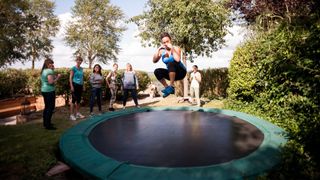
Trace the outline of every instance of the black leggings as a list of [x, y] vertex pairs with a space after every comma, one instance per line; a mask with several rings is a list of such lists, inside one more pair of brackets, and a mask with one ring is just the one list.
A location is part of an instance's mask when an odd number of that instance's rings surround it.
[[51, 91], [53, 92], [41, 92], [43, 96], [44, 100], [45, 107], [43, 111], [43, 126], [47, 128], [49, 128], [51, 125], [51, 119], [55, 106], [55, 91]]
[[72, 92], [72, 104], [75, 104], [77, 101], [77, 104], [80, 104], [81, 100], [82, 93], [83, 89], [83, 85], [78, 84], [73, 82], [74, 92]]
[[130, 90], [131, 94], [131, 95], [133, 99], [136, 106], [138, 106], [137, 93], [136, 89], [124, 89], [123, 92], [124, 92], [123, 101], [123, 106], [127, 106], [126, 105], [127, 100], [128, 96]]
[[160, 80], [165, 79], [170, 80], [169, 75], [170, 72], [174, 72], [176, 73], [175, 77], [175, 81], [178, 80], [182, 80], [186, 75], [186, 70], [182, 67], [180, 66], [178, 62], [174, 61], [176, 62], [171, 62], [167, 64], [168, 69], [160, 68], [155, 69], [154, 73], [157, 79]]

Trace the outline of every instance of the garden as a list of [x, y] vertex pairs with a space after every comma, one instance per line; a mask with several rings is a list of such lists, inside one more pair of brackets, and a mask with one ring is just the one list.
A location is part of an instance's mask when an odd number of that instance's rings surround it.
[[[185, 63], [194, 61], [195, 55], [209, 56], [221, 47], [228, 32], [228, 27], [238, 23], [247, 29], [246, 40], [235, 49], [228, 68], [201, 68], [202, 81], [200, 90], [204, 108], [213, 108], [243, 112], [265, 120], [284, 129], [287, 142], [281, 149], [281, 161], [274, 168], [255, 177], [255, 179], [308, 179], [315, 180], [320, 178], [320, 157], [318, 151], [320, 143], [320, 14], [320, 3], [316, 0], [291, 0], [269, 1], [233, 0], [219, 1], [203, 0], [196, 3], [181, 0], [173, 1], [148, 0], [148, 8], [143, 14], [130, 18], [128, 22], [135, 23], [139, 29], [139, 36], [144, 44], [157, 46], [159, 33], [167, 30], [175, 39], [175, 43], [185, 51], [182, 59]], [[56, 85], [56, 95], [64, 100], [64, 105], [55, 108], [52, 120], [57, 129], [52, 131], [45, 130], [42, 126], [42, 109], [32, 112], [32, 121], [12, 126], [0, 126], [0, 179], [86, 179], [86, 176], [72, 169], [53, 176], [45, 175], [49, 170], [63, 160], [59, 146], [59, 142], [61, 135], [81, 122], [90, 121], [86, 119], [73, 121], [68, 120], [69, 114], [70, 90], [68, 83], [70, 68], [56, 68], [56, 72], [63, 75]], [[42, 59], [51, 52], [51, 44], [44, 40], [40, 47], [44, 48], [45, 54], [39, 49], [32, 53], [28, 48], [34, 46], [32, 39], [46, 33], [30, 34], [35, 27], [43, 27], [36, 17], [40, 16], [25, 2], [1, 2], [0, 8], [6, 15], [0, 30], [1, 45], [0, 52], [0, 100], [22, 97], [40, 97], [40, 69], [13, 69], [5, 67], [18, 61], [24, 62], [31, 59], [33, 53], [35, 59]], [[87, 30], [85, 25], [95, 21], [100, 25], [104, 14], [97, 10], [96, 16], [84, 8], [100, 8], [104, 1], [96, 0], [100, 3], [84, 4], [83, 0], [76, 0], [76, 5], [72, 12], [80, 21], [69, 26], [66, 39], [67, 44], [77, 50], [75, 54], [81, 54], [90, 65], [96, 61], [103, 63], [114, 60], [118, 51], [116, 43], [124, 27], [98, 27]], [[185, 96], [183, 89], [183, 81], [176, 83], [176, 94], [150, 103], [142, 104], [142, 108], [169, 106], [192, 106], [187, 102], [178, 103], [178, 99]], [[146, 90], [150, 84], [156, 82], [155, 77], [144, 71], [137, 72], [140, 83], [140, 91]], [[107, 107], [110, 93], [104, 82], [103, 87], [103, 112], [108, 114]], [[85, 116], [89, 115], [88, 103], [90, 92], [85, 90], [83, 98], [82, 107]], [[87, 80], [91, 70], [91, 65], [84, 73], [86, 90], [91, 88]], [[117, 8], [112, 15], [117, 17], [108, 21], [119, 20], [124, 16]], [[102, 41], [85, 41], [88, 37]], [[113, 38], [104, 39], [106, 33]], [[52, 33], [44, 35], [48, 37], [56, 35]], [[54, 20], [50, 26], [57, 27]], [[98, 34], [93, 30], [102, 29]], [[97, 51], [96, 57], [90, 52]], [[118, 101], [123, 95], [119, 92]], [[77, 33], [76, 29], [84, 28]], [[104, 70], [105, 75], [110, 71]]]

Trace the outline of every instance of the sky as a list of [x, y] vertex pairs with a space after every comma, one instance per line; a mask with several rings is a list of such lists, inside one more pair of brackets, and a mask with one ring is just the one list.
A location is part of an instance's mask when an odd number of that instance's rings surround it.
[[[131, 63], [134, 69], [143, 71], [152, 72], [157, 68], [166, 66], [161, 62], [154, 64], [152, 61], [152, 57], [156, 50], [154, 47], [142, 47], [139, 38], [137, 37], [138, 29], [134, 23], [125, 24], [127, 29], [123, 34], [119, 43], [121, 49], [118, 55], [118, 63], [120, 69], [124, 69], [126, 64], [127, 63]], [[57, 36], [53, 38], [53, 44], [54, 48], [52, 53], [52, 57], [55, 63], [55, 68], [64, 67], [72, 67], [75, 63], [72, 53], [76, 50], [66, 45], [64, 41], [63, 41], [66, 24], [71, 20], [71, 9], [74, 4], [74, 0], [55, 0], [56, 6], [54, 13], [59, 17], [61, 26]], [[238, 26], [234, 26], [228, 30], [231, 32], [225, 37], [226, 41], [226, 46], [214, 53], [213, 53], [211, 58], [201, 56], [196, 58], [193, 63], [187, 62], [187, 69], [190, 70], [192, 65], [196, 64], [201, 69], [228, 67], [234, 51], [238, 44], [242, 42], [245, 30]], [[119, 7], [124, 12], [126, 19], [143, 13], [147, 0], [110, 0], [110, 3]], [[23, 64], [18, 63], [11, 66], [17, 68], [31, 68], [31, 62]], [[44, 60], [40, 60], [35, 63], [35, 68], [41, 68]], [[110, 64], [106, 65], [101, 64], [103, 69], [111, 69], [113, 62], [110, 62]], [[88, 67], [88, 64], [82, 64], [83, 67]]]

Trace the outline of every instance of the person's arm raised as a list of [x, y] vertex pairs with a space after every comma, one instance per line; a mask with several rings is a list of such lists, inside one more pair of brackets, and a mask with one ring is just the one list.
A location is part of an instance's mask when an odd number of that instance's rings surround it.
[[160, 50], [165, 49], [165, 48], [161, 46], [161, 47], [158, 48], [156, 52], [153, 56], [153, 63], [157, 63], [160, 59], [161, 58], [161, 54]]
[[173, 55], [174, 59], [176, 62], [180, 62], [181, 56], [181, 51], [180, 47], [175, 47], [170, 44], [170, 45], [167, 46], [170, 48]]

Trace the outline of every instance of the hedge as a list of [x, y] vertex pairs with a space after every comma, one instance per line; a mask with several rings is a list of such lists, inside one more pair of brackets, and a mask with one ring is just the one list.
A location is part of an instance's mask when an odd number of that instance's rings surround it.
[[[41, 71], [37, 69], [33, 70], [29, 69], [24, 70], [20, 69], [6, 69], [0, 72], [0, 99], [11, 98], [9, 97], [28, 95], [34, 95], [36, 96], [41, 95], [40, 89], [41, 85], [40, 74]], [[59, 68], [54, 70], [57, 74], [61, 74], [61, 78], [56, 84], [56, 95], [62, 95], [65, 99], [67, 105], [70, 97], [70, 89], [69, 82], [70, 68]], [[88, 69], [84, 69], [84, 85], [86, 90], [83, 95], [83, 101], [85, 104], [89, 102], [90, 94], [90, 89], [89, 76], [92, 70]], [[139, 90], [145, 90], [150, 82], [150, 79], [147, 73], [142, 71], [137, 71], [137, 75], [139, 80]], [[103, 93], [105, 99], [109, 97], [109, 90], [106, 86], [106, 82], [104, 82], [102, 86]], [[103, 76], [107, 76], [109, 72], [107, 69], [102, 71]], [[124, 70], [120, 70], [119, 72], [120, 76]], [[119, 96], [121, 96], [121, 91], [119, 91]]]
[[[287, 172], [286, 176], [294, 178], [312, 178], [317, 177], [315, 167], [319, 167], [320, 163], [320, 156], [317, 148], [320, 144], [320, 105], [319, 101], [320, 93], [320, 21], [304, 20], [280, 25], [276, 29], [263, 33], [257, 35], [241, 46], [237, 48], [234, 54], [229, 71], [230, 86], [227, 91], [229, 96], [229, 108], [240, 110], [263, 117], [284, 128], [289, 132], [289, 138], [296, 150], [291, 152], [291, 159], [293, 160], [299, 156], [304, 158], [299, 159], [302, 163], [296, 163], [295, 168], [291, 173]], [[296, 171], [301, 167], [302, 171]]]

